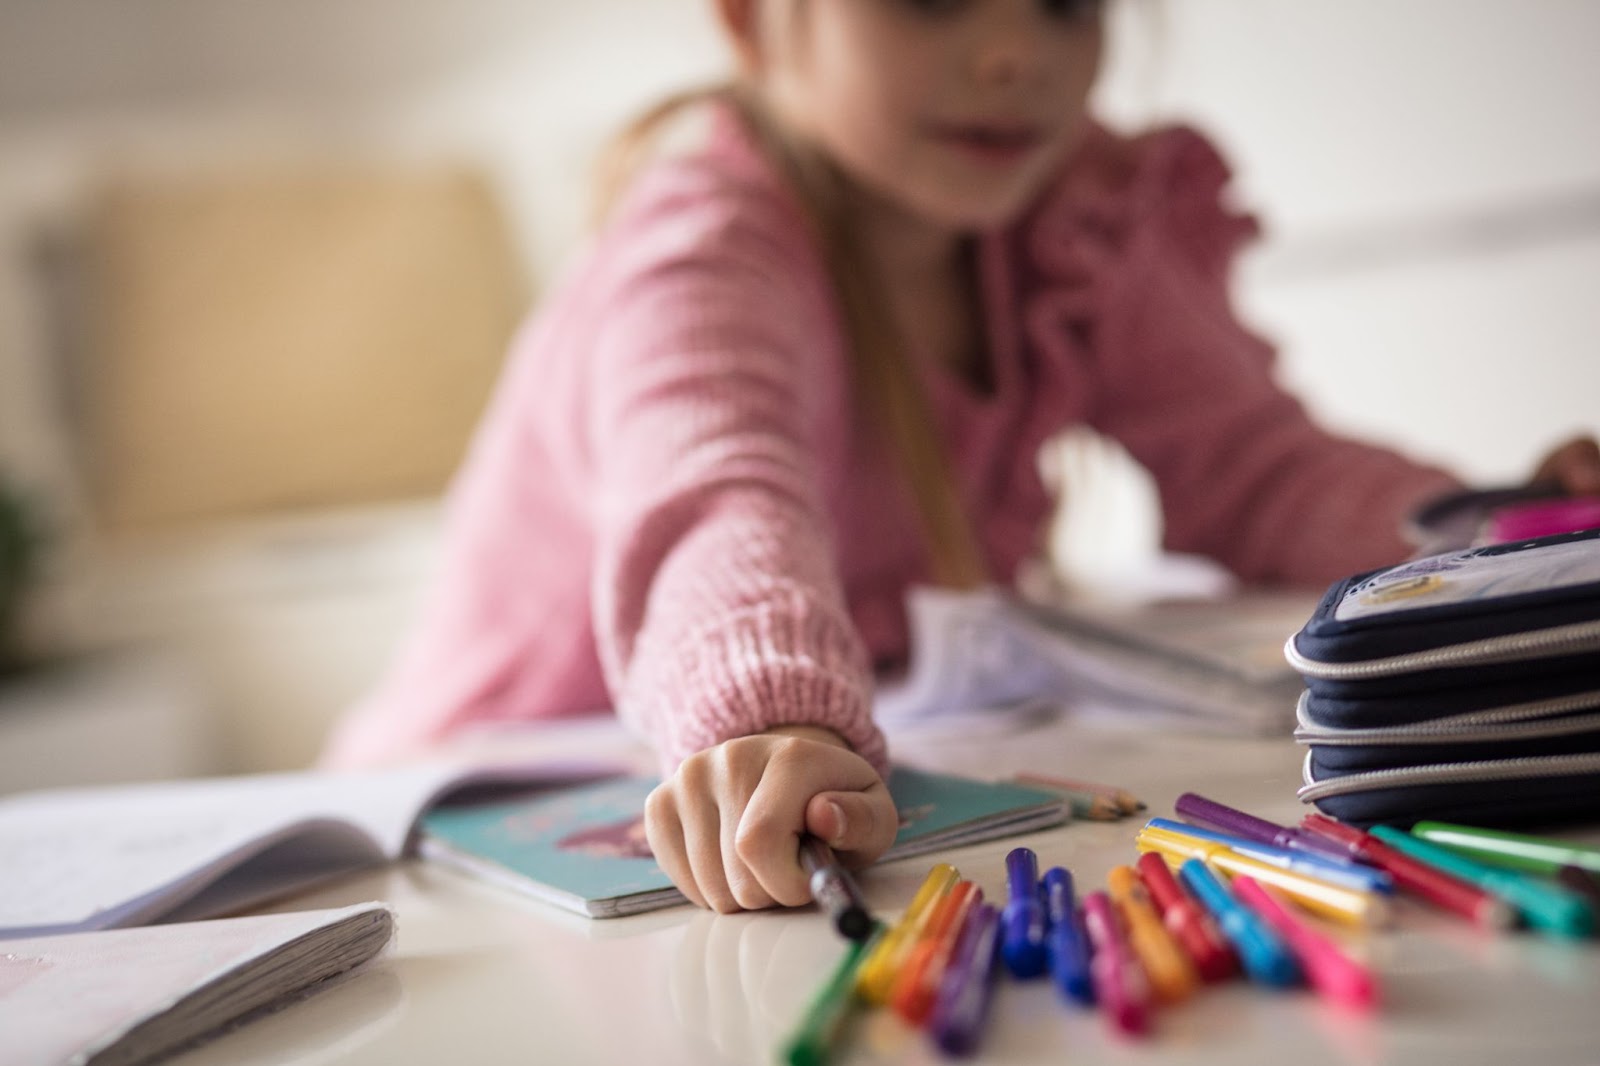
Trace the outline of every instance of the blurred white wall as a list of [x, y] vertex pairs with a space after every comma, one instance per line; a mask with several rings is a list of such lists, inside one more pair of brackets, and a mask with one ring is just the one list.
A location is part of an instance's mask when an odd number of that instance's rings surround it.
[[[1168, 0], [1130, 0], [1114, 14], [1115, 50], [1101, 105], [1123, 124], [1181, 117], [1211, 131], [1236, 163], [1242, 200], [1260, 213], [1269, 235], [1241, 277], [1241, 305], [1283, 347], [1283, 372], [1328, 422], [1402, 445], [1484, 480], [1520, 479], [1546, 444], [1564, 433], [1600, 427], [1600, 306], [1591, 293], [1600, 272], [1600, 113], [1600, 5], [1588, 0]], [[484, 159], [510, 202], [536, 283], [546, 283], [583, 233], [591, 158], [611, 128], [666, 89], [717, 77], [726, 64], [703, 0], [137, 0], [0, 0], [0, 462], [70, 497], [70, 473], [52, 429], [51, 355], [29, 270], [31, 240], [106, 162], [187, 161], [328, 153]], [[206, 565], [185, 569], [176, 550], [138, 572], [170, 574], [164, 601], [206, 635], [219, 706], [231, 719], [228, 766], [287, 765], [306, 758], [328, 717], [367, 682], [398, 631], [428, 558], [429, 519], [400, 508], [394, 522], [420, 521], [421, 535], [383, 533], [369, 550], [346, 522], [312, 554], [315, 573], [349, 573], [327, 554], [378, 552], [382, 579], [365, 585], [300, 581], [280, 526], [264, 537], [234, 530], [205, 549]], [[1123, 527], [1148, 521], [1122, 496]], [[281, 575], [269, 595], [258, 587], [264, 573]]]
[[[1101, 110], [1128, 125], [1168, 120], [1194, 122], [1217, 139], [1235, 167], [1239, 199], [1264, 222], [1265, 239], [1243, 263], [1237, 291], [1245, 319], [1279, 344], [1282, 376], [1324, 422], [1388, 443], [1483, 482], [1523, 481], [1549, 444], [1573, 432], [1600, 432], [1600, 303], [1590, 295], [1600, 269], [1600, 73], [1592, 52], [1600, 37], [1600, 5], [1587, 0], [1406, 0], [1128, 0], [1115, 10], [1109, 71], [1102, 84]], [[1085, 575], [1135, 569], [1150, 546], [1152, 494], [1104, 476], [1088, 480], [1098, 494], [1086, 515], [1069, 513], [1059, 538]]]

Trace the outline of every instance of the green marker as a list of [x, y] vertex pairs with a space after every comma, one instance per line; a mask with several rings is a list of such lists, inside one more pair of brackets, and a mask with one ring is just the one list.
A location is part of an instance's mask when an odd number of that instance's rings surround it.
[[886, 927], [876, 922], [870, 937], [853, 943], [837, 968], [820, 990], [784, 1048], [782, 1060], [792, 1066], [823, 1066], [854, 1004], [856, 976], [863, 960], [884, 934]]
[[1547, 838], [1431, 821], [1421, 821], [1410, 830], [1414, 835], [1488, 863], [1543, 874], [1553, 874], [1563, 866], [1575, 866], [1600, 874], [1600, 847], [1576, 844]]
[[1563, 936], [1576, 937], [1592, 934], [1595, 927], [1595, 914], [1585, 898], [1555, 884], [1523, 873], [1481, 863], [1442, 846], [1388, 826], [1378, 825], [1370, 830], [1371, 835], [1412, 857], [1468, 882], [1503, 899], [1518, 909], [1530, 926]]

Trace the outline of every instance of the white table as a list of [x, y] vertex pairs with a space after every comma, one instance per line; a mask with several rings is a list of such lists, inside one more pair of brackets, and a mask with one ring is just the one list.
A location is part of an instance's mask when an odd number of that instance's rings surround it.
[[[398, 948], [384, 963], [181, 1057], [182, 1066], [266, 1063], [434, 1064], [635, 1063], [661, 1066], [768, 1063], [845, 948], [815, 909], [721, 916], [684, 907], [623, 919], [590, 922], [417, 862], [348, 880], [280, 905], [282, 910], [386, 898], [399, 910]], [[1265, 1066], [1366, 1063], [1553, 1066], [1600, 1063], [1600, 942], [1560, 942], [1524, 932], [1492, 934], [1405, 904], [1391, 929], [1359, 944], [1381, 974], [1385, 1003], [1370, 1017], [1338, 1011], [1304, 990], [1278, 994], [1239, 982], [1205, 989], [1191, 1003], [1158, 1011], [1153, 1038], [1135, 1042], [1113, 1035], [1100, 1015], [1067, 1007], [1046, 982], [1001, 984], [979, 1060], [988, 1063], [1134, 1062]], [[1300, 751], [1290, 741], [1192, 736], [1164, 728], [1079, 718], [981, 736], [901, 739], [896, 757], [937, 768], [998, 775], [1029, 769], [1122, 784], [1148, 801], [1153, 815], [1170, 815], [1175, 795], [1190, 789], [1277, 821], [1297, 821]], [[943, 856], [994, 898], [1004, 892], [1004, 854], [1019, 843], [1036, 849], [1043, 865], [1065, 864], [1085, 888], [1102, 886], [1109, 868], [1133, 860], [1137, 819], [1081, 824], [948, 852]], [[941, 1062], [925, 1038], [884, 1011], [861, 1016], [837, 1062]], [[862, 878], [869, 902], [884, 917], [903, 909], [932, 861], [925, 857], [877, 867]]]

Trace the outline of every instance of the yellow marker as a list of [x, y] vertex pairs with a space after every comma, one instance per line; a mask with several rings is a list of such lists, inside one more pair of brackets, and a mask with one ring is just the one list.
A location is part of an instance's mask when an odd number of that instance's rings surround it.
[[1129, 865], [1113, 867], [1108, 876], [1109, 893], [1122, 915], [1132, 949], [1144, 967], [1152, 988], [1160, 1000], [1170, 1003], [1184, 1000], [1193, 993], [1199, 982], [1193, 965], [1165, 928], [1137, 872]]
[[940, 900], [956, 884], [960, 875], [955, 867], [941, 863], [932, 868], [917, 891], [907, 911], [881, 938], [872, 952], [861, 965], [857, 978], [857, 991], [861, 998], [874, 1005], [885, 1005], [904, 959]]
[[1363, 927], [1383, 924], [1388, 918], [1387, 904], [1379, 896], [1331, 884], [1268, 864], [1236, 852], [1224, 845], [1202, 839], [1147, 826], [1137, 835], [1136, 844], [1140, 851], [1160, 853], [1174, 868], [1189, 858], [1199, 858], [1230, 876], [1245, 874], [1258, 882], [1276, 887], [1309, 911], [1348, 925]]

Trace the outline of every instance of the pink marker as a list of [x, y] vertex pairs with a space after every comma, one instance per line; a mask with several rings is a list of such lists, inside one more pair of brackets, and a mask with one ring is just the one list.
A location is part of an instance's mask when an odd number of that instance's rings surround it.
[[1150, 992], [1145, 974], [1123, 934], [1109, 896], [1103, 890], [1088, 893], [1083, 902], [1083, 914], [1086, 931], [1092, 945], [1091, 974], [1097, 1002], [1106, 1012], [1108, 1019], [1122, 1031], [1131, 1035], [1141, 1035], [1148, 1031], [1148, 1008]]
[[1485, 539], [1499, 543], [1600, 528], [1600, 497], [1573, 497], [1528, 502], [1501, 508], [1492, 513], [1488, 522]]
[[1377, 988], [1370, 971], [1347, 956], [1331, 941], [1313, 930], [1292, 914], [1270, 891], [1247, 875], [1237, 875], [1230, 884], [1235, 895], [1279, 934], [1297, 957], [1312, 985], [1325, 996], [1344, 1006], [1362, 1009], [1372, 1006], [1377, 997]]

